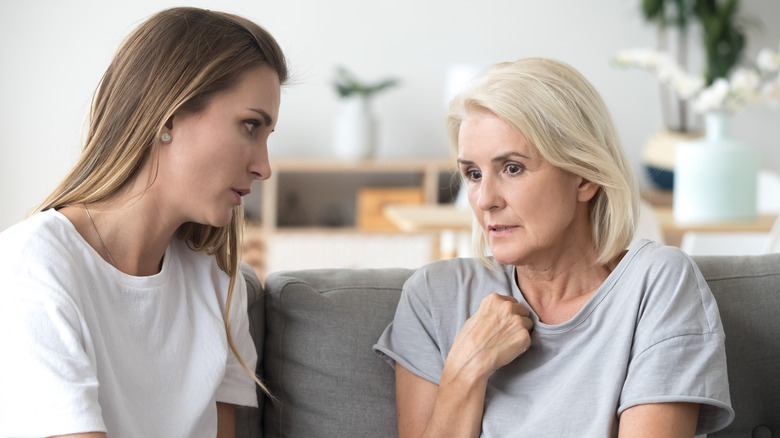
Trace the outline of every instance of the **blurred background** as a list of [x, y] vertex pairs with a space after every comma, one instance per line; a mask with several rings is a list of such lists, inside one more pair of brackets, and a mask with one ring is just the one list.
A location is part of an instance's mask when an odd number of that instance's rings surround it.
[[[449, 76], [459, 65], [477, 69], [492, 63], [533, 56], [553, 57], [573, 65], [595, 84], [611, 110], [625, 147], [645, 189], [650, 185], [642, 167], [642, 151], [648, 139], [662, 127], [658, 81], [648, 72], [615, 68], [610, 62], [619, 50], [656, 46], [656, 26], [645, 22], [640, 12], [640, 0], [558, 0], [542, 1], [520, 0], [397, 0], [389, 3], [352, 0], [226, 0], [190, 1], [188, 5], [237, 13], [258, 22], [275, 36], [288, 57], [293, 79], [283, 92], [280, 119], [270, 144], [271, 159], [333, 160], [334, 117], [340, 99], [332, 83], [341, 65], [368, 82], [397, 77], [399, 84], [376, 95], [371, 105], [377, 121], [375, 160], [449, 160], [450, 150], [443, 130]], [[165, 0], [102, 1], [92, 0], [3, 0], [0, 4], [0, 176], [0, 231], [20, 220], [54, 187], [76, 160], [80, 147], [80, 135], [90, 98], [113, 53], [125, 35], [153, 12], [182, 3]], [[780, 172], [780, 110], [749, 108], [734, 115], [733, 135], [760, 148], [762, 166]], [[768, 46], [777, 52], [780, 39], [780, 0], [742, 0], [739, 13], [747, 20], [745, 58], [753, 60], [760, 49]], [[280, 193], [279, 203], [295, 209], [301, 192], [292, 197]], [[691, 58], [702, 57], [692, 43]]]

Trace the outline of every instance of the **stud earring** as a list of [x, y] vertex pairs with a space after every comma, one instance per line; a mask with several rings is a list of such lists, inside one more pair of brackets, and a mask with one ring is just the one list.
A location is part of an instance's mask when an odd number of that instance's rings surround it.
[[166, 143], [171, 141], [171, 137], [169, 133], [163, 133], [161, 137], [162, 142], [166, 142]]

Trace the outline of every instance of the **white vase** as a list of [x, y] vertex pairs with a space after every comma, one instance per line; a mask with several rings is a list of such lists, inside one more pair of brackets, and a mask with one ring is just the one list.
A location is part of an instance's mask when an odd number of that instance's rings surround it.
[[340, 99], [336, 114], [334, 128], [334, 151], [336, 156], [343, 159], [364, 159], [373, 157], [375, 153], [375, 121], [371, 111], [369, 99], [361, 96], [352, 96]]
[[730, 136], [729, 129], [730, 119], [728, 115], [720, 112], [712, 112], [705, 115], [706, 129], [706, 137], [700, 140], [680, 143], [676, 147], [674, 194], [674, 220], [683, 223], [705, 223], [742, 221], [755, 219], [757, 215], [756, 197], [759, 162], [759, 153], [757, 149], [747, 144], [733, 140]]

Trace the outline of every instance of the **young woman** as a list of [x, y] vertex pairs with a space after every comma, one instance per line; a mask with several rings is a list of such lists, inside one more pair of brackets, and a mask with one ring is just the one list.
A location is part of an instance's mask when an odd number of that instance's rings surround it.
[[98, 86], [93, 100], [86, 143], [77, 165], [31, 217], [0, 234], [0, 322], [0, 350], [5, 355], [0, 368], [0, 436], [220, 436], [233, 436], [235, 405], [256, 405], [254, 369], [257, 357], [248, 330], [245, 283], [238, 270], [238, 251], [243, 220], [241, 203], [253, 181], [270, 177], [266, 143], [278, 119], [281, 86], [288, 77], [283, 53], [269, 32], [246, 19], [230, 14], [191, 8], [173, 8], [150, 17], [124, 40]]
[[714, 299], [692, 260], [679, 250], [644, 241], [626, 250], [633, 236], [638, 208], [638, 188], [605, 105], [592, 85], [570, 66], [548, 59], [527, 59], [495, 66], [452, 102], [447, 122], [474, 217], [478, 259], [456, 259], [430, 264], [407, 281], [393, 322], [375, 347], [396, 369], [399, 437], [691, 437], [723, 428], [734, 418], [729, 399], [723, 331]]

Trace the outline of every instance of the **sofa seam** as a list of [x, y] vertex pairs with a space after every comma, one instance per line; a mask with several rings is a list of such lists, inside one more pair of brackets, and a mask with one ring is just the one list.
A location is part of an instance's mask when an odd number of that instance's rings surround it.
[[710, 277], [705, 275], [705, 279], [708, 283], [711, 281], [736, 280], [757, 278], [774, 277], [780, 276], [780, 273], [776, 272], [759, 274], [745, 275], [739, 275], [719, 276], [715, 276]]

